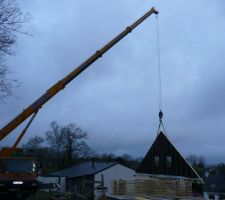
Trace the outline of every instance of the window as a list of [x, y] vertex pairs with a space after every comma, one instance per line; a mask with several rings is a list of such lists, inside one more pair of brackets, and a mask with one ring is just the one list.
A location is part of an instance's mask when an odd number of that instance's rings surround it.
[[5, 158], [3, 159], [2, 160], [2, 164], [5, 171], [5, 172], [12, 173], [34, 173], [36, 169], [36, 165], [34, 160], [33, 159], [29, 159], [23, 158], [25, 159], [17, 158]]
[[170, 156], [166, 156], [166, 164], [167, 168], [171, 168], [172, 164], [172, 157]]
[[154, 159], [154, 161], [155, 167], [159, 167], [159, 156], [155, 156]]

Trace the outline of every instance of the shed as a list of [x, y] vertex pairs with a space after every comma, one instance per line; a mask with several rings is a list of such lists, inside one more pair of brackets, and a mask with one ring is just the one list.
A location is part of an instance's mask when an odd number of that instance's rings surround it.
[[97, 198], [98, 196], [102, 194], [102, 189], [101, 178], [102, 174], [104, 178], [104, 189], [107, 195], [112, 193], [112, 181], [115, 179], [128, 179], [133, 177], [135, 172], [131, 169], [120, 164], [113, 162], [115, 163], [108, 163], [89, 161], [84, 163], [77, 165], [71, 167], [63, 170], [52, 173], [53, 176], [64, 177], [66, 177], [66, 190], [69, 191], [75, 192], [77, 194], [81, 195], [85, 195], [89, 197], [93, 197]]

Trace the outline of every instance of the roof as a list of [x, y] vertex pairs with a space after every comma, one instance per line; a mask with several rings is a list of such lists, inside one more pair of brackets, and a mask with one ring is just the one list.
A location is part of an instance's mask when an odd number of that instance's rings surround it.
[[223, 175], [212, 175], [210, 176], [205, 179], [205, 183], [204, 190], [206, 192], [225, 192], [225, 176]]
[[111, 167], [117, 164], [118, 163], [113, 162], [113, 163], [93, 162], [89, 161], [87, 162], [67, 168], [63, 170], [58, 171], [51, 174], [52, 175], [64, 177], [73, 178], [83, 176], [93, 175], [98, 173]]
[[195, 179], [201, 179], [199, 175], [197, 173], [191, 166], [182, 156], [173, 145], [169, 140], [165, 134], [161, 131], [157, 136], [153, 144], [152, 145], [144, 158], [136, 171], [137, 173], [150, 174], [160, 175], [177, 176], [185, 177]]

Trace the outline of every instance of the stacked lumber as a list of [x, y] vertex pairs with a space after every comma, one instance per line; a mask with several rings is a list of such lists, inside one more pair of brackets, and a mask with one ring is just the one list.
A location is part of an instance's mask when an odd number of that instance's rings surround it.
[[113, 186], [112, 190], [114, 195], [123, 195], [127, 193], [126, 187], [127, 183], [126, 185], [126, 180], [121, 180], [122, 179], [118, 180], [114, 180], [112, 184], [112, 188]]
[[114, 180], [112, 184], [113, 190], [112, 190], [114, 195], [135, 195], [133, 194], [142, 195], [153, 195], [174, 196], [180, 197], [183, 196], [191, 196], [192, 194], [192, 182], [190, 182], [183, 180], [160, 179], [155, 178], [147, 178], [149, 179], [144, 179], [124, 180]]

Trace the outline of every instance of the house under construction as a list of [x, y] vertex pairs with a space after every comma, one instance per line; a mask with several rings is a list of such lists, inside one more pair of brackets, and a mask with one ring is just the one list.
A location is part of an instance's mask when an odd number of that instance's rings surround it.
[[164, 128], [162, 121], [162, 116], [160, 116], [160, 123], [158, 132], [155, 140], [147, 153], [139, 166], [136, 170], [135, 178], [131, 180], [118, 180], [114, 181], [112, 185], [114, 189], [114, 195], [143, 195], [167, 197], [184, 197], [193, 195], [193, 189], [198, 188], [203, 182], [202, 178], [198, 174], [192, 167], [183, 157], [174, 146], [170, 141], [166, 135], [163, 131], [159, 131], [161, 126]]
[[201, 178], [200, 177], [197, 173], [191, 166], [182, 156], [173, 145], [162, 131], [160, 131], [151, 147], [144, 158], [136, 171], [136, 173], [146, 174], [153, 175], [175, 176], [176, 177], [184, 177], [191, 180], [196, 183], [201, 182]]

